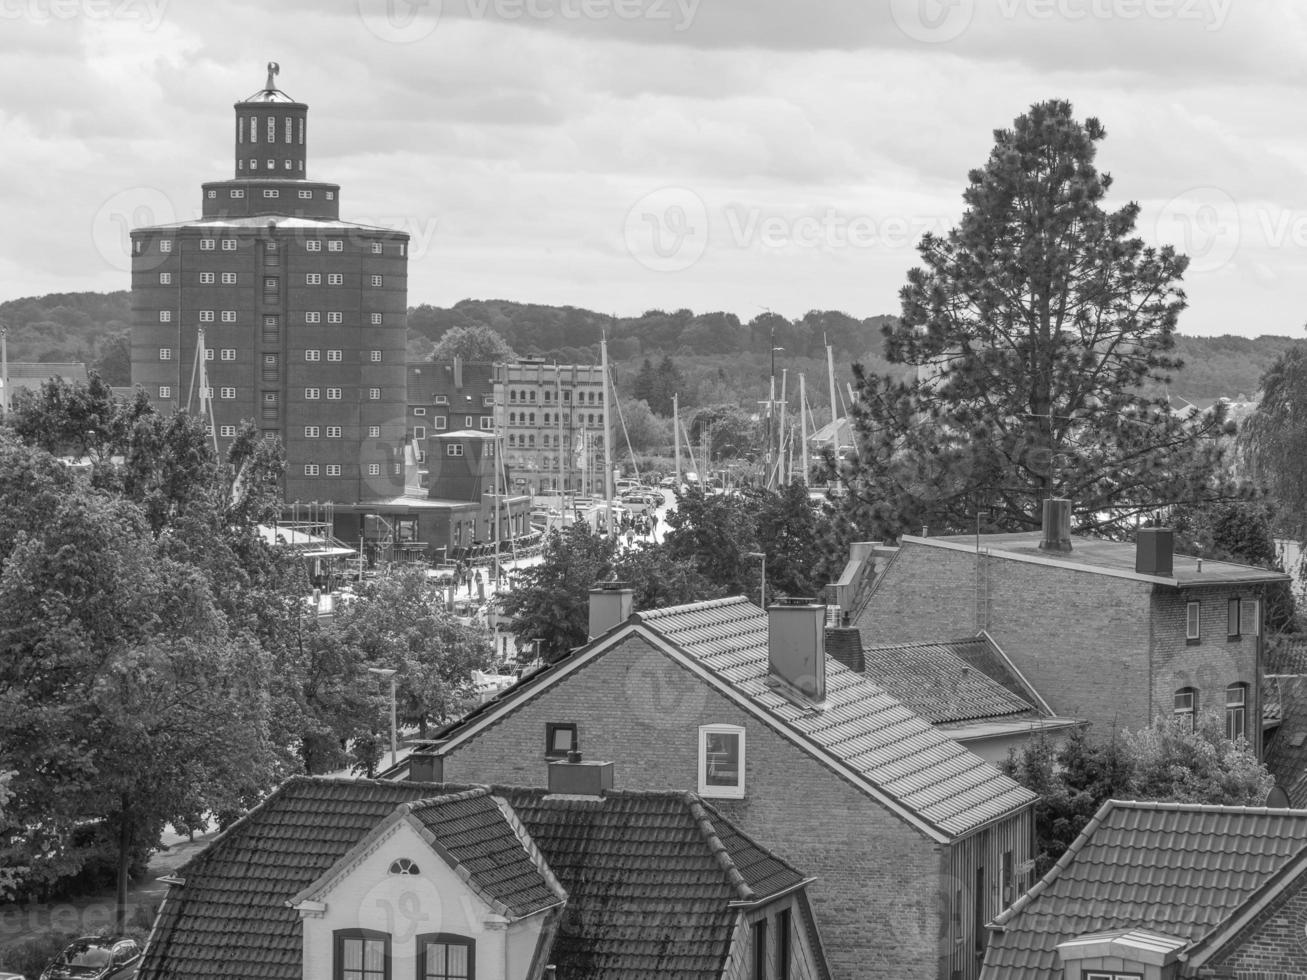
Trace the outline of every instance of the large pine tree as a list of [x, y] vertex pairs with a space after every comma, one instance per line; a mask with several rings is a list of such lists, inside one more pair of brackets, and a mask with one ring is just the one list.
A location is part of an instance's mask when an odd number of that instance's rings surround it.
[[1169, 247], [1149, 248], [1133, 233], [1140, 208], [1133, 202], [1109, 212], [1103, 205], [1112, 180], [1093, 165], [1104, 130], [1095, 118], [1078, 123], [1066, 101], [1037, 103], [1008, 130], [999, 130], [987, 164], [970, 173], [961, 222], [944, 236], [927, 234], [918, 246], [923, 266], [913, 269], [901, 291], [902, 317], [885, 329], [888, 360], [916, 368], [909, 381], [857, 373], [860, 397], [855, 413], [861, 451], [846, 474], [863, 529], [880, 537], [928, 526], [933, 530], [1022, 529], [1039, 526], [1041, 498], [1070, 497], [1078, 528], [1123, 534], [1139, 515], [1169, 504], [1207, 500], [1226, 491], [1213, 485], [1217, 450], [1213, 437], [1225, 426], [1222, 409], [1183, 419], [1173, 414], [1159, 388], [1181, 364], [1172, 354], [1176, 321], [1186, 302], [1179, 284], [1188, 260]]

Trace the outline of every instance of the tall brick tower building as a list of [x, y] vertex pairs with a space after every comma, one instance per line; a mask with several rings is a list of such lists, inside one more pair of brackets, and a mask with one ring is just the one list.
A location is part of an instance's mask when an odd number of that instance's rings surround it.
[[265, 88], [235, 105], [233, 179], [204, 183], [200, 218], [132, 230], [132, 382], [149, 390], [161, 410], [201, 408], [201, 396], [208, 394], [221, 449], [231, 442], [241, 421], [252, 420], [265, 435], [281, 437], [287, 453], [286, 499], [350, 504], [403, 494], [406, 390], [407, 233], [340, 221], [339, 185], [307, 180], [307, 108], [274, 86], [277, 65], [270, 64]]

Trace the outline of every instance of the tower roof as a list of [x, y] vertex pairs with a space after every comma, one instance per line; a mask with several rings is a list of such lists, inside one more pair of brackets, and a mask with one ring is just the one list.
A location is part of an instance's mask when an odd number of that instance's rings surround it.
[[297, 101], [275, 86], [273, 77], [279, 74], [280, 68], [278, 62], [269, 62], [267, 67], [268, 73], [264, 88], [243, 100], [239, 104], [262, 103], [274, 103], [300, 105]]

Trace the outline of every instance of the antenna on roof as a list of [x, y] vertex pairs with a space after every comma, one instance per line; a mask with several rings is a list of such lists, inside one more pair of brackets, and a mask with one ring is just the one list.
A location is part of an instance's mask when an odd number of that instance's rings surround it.
[[280, 68], [278, 62], [269, 62], [267, 65], [267, 78], [265, 87], [265, 91], [275, 91], [276, 87], [273, 80], [275, 76], [279, 74]]

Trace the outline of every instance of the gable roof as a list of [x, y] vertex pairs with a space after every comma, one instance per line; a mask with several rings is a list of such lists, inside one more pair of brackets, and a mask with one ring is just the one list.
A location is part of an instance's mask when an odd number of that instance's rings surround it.
[[1115, 929], [1144, 929], [1196, 943], [1212, 932], [1307, 845], [1307, 811], [1186, 804], [1108, 801], [1043, 879], [993, 920], [981, 980], [1048, 980], [1056, 975], [1058, 942]]
[[1174, 554], [1172, 574], [1168, 576], [1141, 574], [1135, 571], [1136, 549], [1134, 544], [1072, 535], [1073, 546], [1071, 552], [1050, 552], [1039, 549], [1042, 533], [1036, 531], [930, 537], [901, 536], [902, 545], [910, 544], [965, 552], [975, 554], [979, 546], [989, 558], [1000, 558], [1174, 587], [1188, 587], [1267, 583], [1289, 581], [1289, 576], [1284, 573], [1235, 563], [1215, 561]]
[[950, 641], [909, 643], [863, 648], [867, 677], [882, 687], [916, 714], [936, 724], [1000, 718], [1038, 718], [1041, 713], [1029, 702], [974, 667], [972, 662], [987, 656], [989, 641], [984, 636]]
[[614, 792], [596, 800], [548, 796], [543, 790], [509, 791], [507, 796], [569, 894], [568, 910], [550, 956], [560, 976], [604, 980], [664, 976], [687, 980], [716, 980], [722, 976], [738, 912], [733, 904], [762, 902], [806, 883], [799, 872], [746, 836], [712, 809], [689, 794]]
[[1275, 701], [1279, 709], [1279, 727], [1267, 742], [1264, 760], [1267, 769], [1275, 777], [1275, 784], [1287, 793], [1290, 807], [1307, 807], [1307, 677], [1293, 676], [1281, 676], [1267, 679], [1263, 688], [1275, 691]]
[[[805, 884], [808, 878], [737, 830], [730, 822], [689, 794], [613, 792], [600, 799], [549, 797], [544, 790], [444, 786], [409, 782], [293, 777], [180, 870], [161, 909], [138, 975], [141, 980], [302, 979], [301, 916], [286, 903], [316, 884], [342, 860], [398, 818], [416, 822], [465, 871], [471, 883], [521, 913], [559, 903], [550, 879], [566, 888], [568, 912], [556, 944], [571, 966], [566, 975], [584, 980], [609, 980], [647, 974], [653, 963], [670, 963], [677, 977], [718, 979], [735, 924], [731, 904], [763, 901]], [[530, 858], [531, 847], [538, 848], [541, 863]], [[695, 927], [683, 934], [678, 923]]]
[[653, 627], [663, 639], [707, 669], [719, 683], [748, 699], [783, 736], [850, 776], [941, 840], [963, 835], [989, 822], [1030, 805], [1036, 796], [937, 730], [872, 681], [827, 657], [825, 705], [820, 709], [797, 705], [768, 686], [768, 615], [742, 596], [635, 614], [634, 619]]
[[413, 828], [436, 855], [497, 913], [511, 919], [528, 916], [564, 901], [567, 897], [510, 809], [483, 787], [461, 792], [402, 803], [322, 875], [287, 901], [293, 904], [325, 894], [333, 883], [397, 823], [405, 823]]

